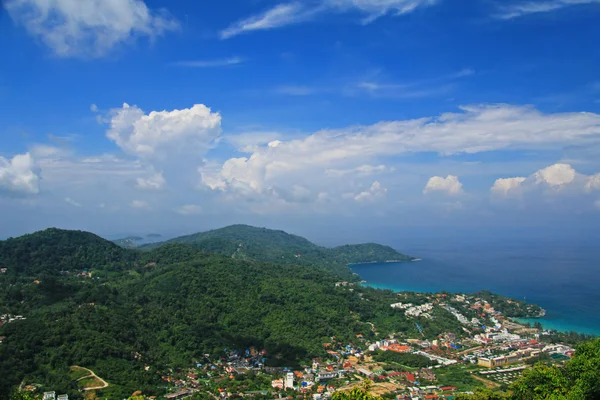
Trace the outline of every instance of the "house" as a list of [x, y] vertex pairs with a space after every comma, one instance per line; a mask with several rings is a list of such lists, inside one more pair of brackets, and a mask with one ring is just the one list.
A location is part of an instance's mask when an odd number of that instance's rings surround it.
[[56, 393], [54, 392], [47, 392], [43, 393], [43, 400], [56, 400]]
[[69, 398], [67, 394], [61, 394], [63, 395], [59, 395], [57, 398], [57, 400], [69, 400]]
[[414, 374], [409, 372], [400, 372], [401, 375], [408, 381], [412, 383], [416, 381], [416, 378]]
[[335, 379], [339, 377], [339, 372], [337, 371], [322, 371], [317, 374], [317, 380], [320, 381], [324, 380]]
[[271, 383], [272, 387], [274, 388], [283, 389], [284, 383], [283, 379], [279, 379], [277, 380], [273, 380]]
[[367, 378], [371, 378], [374, 374], [369, 370], [365, 368], [359, 368], [358, 371], [361, 374], [367, 377]]
[[443, 392], [453, 391], [451, 392], [453, 392], [457, 390], [457, 388], [453, 386], [444, 386], [440, 388]]

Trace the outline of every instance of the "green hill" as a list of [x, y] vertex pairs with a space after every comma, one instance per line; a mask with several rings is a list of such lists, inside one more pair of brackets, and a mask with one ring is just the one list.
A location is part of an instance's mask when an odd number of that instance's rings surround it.
[[[398, 316], [388, 304], [396, 300], [395, 294], [356, 286], [354, 291], [334, 286], [340, 277], [335, 270], [311, 265], [294, 265], [260, 261], [260, 246], [268, 247], [263, 259], [276, 259], [283, 253], [283, 248], [323, 258], [323, 265], [329, 264], [326, 251], [302, 238], [284, 233], [248, 227], [231, 227], [227, 229], [230, 241], [213, 232], [205, 236], [202, 249], [186, 244], [168, 243], [146, 252], [124, 249], [91, 233], [53, 229], [0, 242], [0, 258], [12, 273], [0, 275], [0, 314], [24, 315], [27, 319], [0, 326], [0, 336], [6, 336], [0, 348], [0, 399], [24, 380], [67, 393], [73, 398], [80, 398], [77, 388], [69, 379], [69, 365], [82, 365], [89, 367], [108, 380], [122, 398], [138, 389], [155, 394], [163, 385], [155, 369], [188, 368], [208, 353], [221, 358], [224, 348], [246, 349], [251, 346], [267, 350], [267, 364], [291, 366], [309, 362], [312, 357], [326, 355], [323, 345], [334, 336], [349, 343], [359, 332], [370, 338], [374, 334], [367, 321], [378, 324], [380, 332], [415, 330], [414, 324]], [[224, 250], [234, 242], [236, 257], [208, 253], [203, 250]], [[59, 271], [93, 270], [93, 279]], [[346, 251], [339, 251], [334, 255], [345, 262], [354, 256]], [[438, 335], [444, 328], [440, 326], [431, 332]], [[145, 364], [154, 367], [148, 372], [144, 370]], [[132, 354], [141, 354], [142, 359], [136, 359]], [[350, 270], [334, 262], [340, 269]], [[294, 260], [307, 260], [301, 256]]]
[[13, 275], [21, 274], [32, 275], [43, 273], [55, 273], [66, 270], [75, 271], [90, 269], [119, 269], [131, 264], [136, 258], [135, 254], [128, 251], [107, 240], [88, 232], [63, 230], [53, 228], [4, 241], [0, 241], [0, 267], [7, 268], [7, 273]]
[[160, 247], [165, 244], [173, 243], [186, 244], [207, 252], [219, 254], [239, 259], [299, 265], [316, 266], [334, 270], [339, 273], [348, 272], [346, 266], [351, 263], [395, 261], [409, 261], [414, 258], [398, 252], [390, 247], [374, 244], [347, 245], [334, 248], [327, 248], [319, 246], [304, 238], [281, 231], [254, 227], [246, 225], [233, 225], [228, 227], [176, 238], [160, 243], [155, 243], [139, 247], [146, 250]]

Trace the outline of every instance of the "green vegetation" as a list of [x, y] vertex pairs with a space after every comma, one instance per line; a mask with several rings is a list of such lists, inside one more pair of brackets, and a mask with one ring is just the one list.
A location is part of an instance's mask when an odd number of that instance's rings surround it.
[[74, 366], [70, 368], [70, 370], [69, 377], [73, 380], [77, 380], [84, 377], [91, 375], [90, 371], [84, 368]]
[[430, 367], [437, 364], [437, 362], [433, 362], [428, 358], [424, 356], [407, 353], [399, 353], [391, 351], [378, 351], [373, 354], [373, 359], [378, 362], [395, 363], [403, 366], [415, 368], [425, 368]]
[[[308, 362], [314, 357], [327, 357], [325, 343], [331, 343], [333, 337], [341, 343], [354, 342], [358, 334], [371, 341], [391, 334], [420, 337], [414, 319], [389, 306], [400, 298], [396, 293], [356, 285], [336, 287], [335, 283], [351, 274], [344, 263], [366, 257], [363, 261], [394, 255], [380, 245], [343, 246], [335, 249], [324, 249], [296, 236], [249, 227], [237, 226], [224, 229], [234, 241], [214, 232], [204, 238], [201, 246], [173, 242], [145, 251], [128, 250], [88, 233], [51, 229], [0, 243], [0, 265], [9, 270], [0, 276], [0, 314], [24, 315], [26, 320], [17, 320], [0, 327], [0, 336], [6, 337], [0, 347], [0, 399], [5, 399], [23, 382], [70, 395], [70, 399], [81, 399], [80, 387], [100, 383], [94, 378], [83, 378], [83, 369], [71, 368], [74, 364], [91, 369], [111, 385], [97, 393], [100, 397], [127, 398], [138, 389], [148, 396], [166, 393], [161, 375], [166, 371], [185, 369], [204, 360], [207, 353], [212, 360], [225, 356], [224, 349], [266, 349], [266, 365], [295, 367]], [[515, 399], [529, 398], [539, 385], [569, 398], [583, 399], [598, 394], [599, 370], [599, 341], [579, 347], [576, 357], [563, 369], [539, 365], [518, 382], [513, 390]], [[432, 339], [446, 332], [462, 332], [461, 324], [449, 313], [441, 308], [432, 311], [432, 319], [420, 320], [424, 337]], [[418, 368], [426, 361], [417, 356], [387, 352], [375, 354], [382, 362]], [[461, 387], [469, 385], [467, 372], [440, 369], [440, 377]], [[422, 295], [406, 293], [400, 300], [418, 304], [428, 301]], [[268, 387], [269, 380], [257, 378], [243, 384], [261, 390]], [[266, 255], [260, 256], [259, 248], [267, 245]], [[581, 397], [568, 397], [570, 393], [579, 393]], [[295, 258], [287, 262], [288, 252]], [[85, 269], [93, 274], [78, 274]], [[283, 262], [271, 262], [281, 256]], [[15, 396], [28, 396], [19, 392]]]
[[481, 291], [473, 294], [475, 296], [483, 299], [494, 305], [494, 308], [501, 310], [504, 315], [508, 317], [521, 318], [539, 316], [543, 311], [539, 306], [522, 301], [509, 298], [486, 291]]
[[121, 269], [131, 266], [136, 257], [135, 253], [131, 253], [111, 242], [90, 233], [78, 231], [66, 231], [53, 228], [16, 238], [0, 242], [0, 265], [8, 270], [8, 274], [13, 276], [22, 275], [31, 276], [46, 273], [55, 275], [64, 270], [77, 271], [92, 269]]
[[[205, 353], [220, 358], [225, 348], [245, 349], [251, 346], [267, 350], [267, 365], [295, 366], [316, 356], [327, 356], [323, 344], [331, 341], [332, 336], [347, 342], [354, 340], [359, 332], [372, 339], [376, 336], [368, 322], [378, 323], [379, 315], [390, 320], [380, 330], [383, 335], [393, 330], [414, 331], [413, 323], [397, 316], [389, 306], [394, 295], [356, 286], [352, 289], [335, 287], [335, 283], [352, 274], [347, 267], [324, 256], [326, 251], [301, 238], [283, 233], [247, 227], [240, 233], [251, 250], [248, 254], [259, 255], [258, 244], [274, 243], [267, 258], [276, 259], [288, 242], [296, 244], [285, 254], [292, 254], [300, 265], [260, 262], [251, 257], [211, 254], [186, 244], [171, 243], [143, 252], [121, 248], [92, 234], [51, 229], [0, 243], [0, 259], [9, 272], [0, 276], [0, 314], [24, 315], [28, 319], [7, 324], [0, 329], [0, 334], [6, 338], [0, 348], [0, 397], [5, 396], [23, 380], [80, 398], [70, 365], [78, 365], [93, 369], [97, 374], [110, 382], [111, 396], [123, 398], [138, 389], [150, 394], [160, 394], [164, 386], [155, 368], [146, 372], [145, 365], [167, 368], [186, 368], [203, 359]], [[343, 248], [334, 256], [346, 260], [356, 257]], [[259, 231], [255, 245], [246, 234]], [[364, 248], [370, 257], [378, 257], [370, 245]], [[315, 253], [307, 252], [296, 258], [297, 253], [312, 248]], [[91, 271], [93, 275], [77, 276], [83, 270]], [[212, 243], [221, 243], [213, 236]], [[239, 232], [237, 227], [228, 232]]]
[[382, 262], [390, 260], [405, 261], [411, 261], [412, 257], [402, 254], [389, 247], [376, 244], [347, 245], [334, 248], [325, 248], [314, 244], [304, 238], [281, 231], [260, 228], [244, 225], [234, 225], [223, 228], [176, 238], [162, 243], [154, 243], [139, 247], [147, 250], [174, 243], [189, 245], [206, 252], [224, 255], [237, 259], [320, 267], [328, 269], [346, 278], [351, 276], [350, 271], [346, 268], [347, 264], [366, 262]]
[[549, 366], [542, 362], [523, 372], [523, 377], [511, 385], [508, 392], [492, 391], [485, 391], [470, 395], [462, 395], [457, 398], [464, 400], [493, 400], [498, 399], [521, 400], [583, 400], [600, 398], [600, 339], [580, 344], [573, 358], [562, 367], [558, 366]]

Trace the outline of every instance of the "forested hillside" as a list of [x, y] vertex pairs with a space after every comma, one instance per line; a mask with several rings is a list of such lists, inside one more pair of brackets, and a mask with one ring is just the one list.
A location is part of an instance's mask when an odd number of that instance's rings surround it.
[[288, 264], [314, 266], [323, 266], [347, 277], [348, 273], [346, 265], [353, 263], [370, 262], [382, 262], [390, 260], [401, 261], [409, 261], [414, 258], [398, 252], [390, 247], [372, 243], [356, 245], [346, 245], [334, 248], [327, 248], [316, 245], [304, 238], [281, 231], [242, 225], [234, 225], [223, 228], [176, 238], [166, 242], [149, 244], [141, 247], [141, 249], [153, 249], [168, 244], [176, 243], [189, 245], [207, 252], [225, 255], [234, 258]]
[[[0, 243], [0, 258], [6, 271], [0, 274], [0, 315], [21, 316], [2, 320], [0, 327], [0, 399], [5, 398], [22, 382], [69, 394], [71, 399], [81, 399], [82, 395], [69, 372], [69, 366], [78, 365], [90, 368], [111, 383], [110, 398], [125, 398], [138, 389], [149, 395], [163, 395], [166, 389], [160, 375], [192, 367], [208, 357], [214, 360], [223, 357], [226, 349], [264, 349], [265, 365], [294, 367], [309, 363], [315, 357], [328, 357], [326, 344], [333, 342], [352, 343], [358, 340], [375, 341], [390, 334], [434, 340], [446, 332], [467, 335], [456, 317], [442, 307], [436, 307], [428, 318], [416, 320], [389, 306], [399, 301], [399, 295], [391, 291], [371, 289], [350, 281], [339, 286], [341, 266], [365, 257], [395, 256], [394, 251], [378, 245], [343, 246], [335, 249], [323, 249], [303, 239], [280, 232], [266, 258], [272, 257], [290, 242], [307, 251], [296, 258], [296, 264], [257, 261], [250, 257], [215, 254], [188, 244], [170, 243], [145, 251], [123, 249], [92, 234], [51, 229]], [[272, 234], [268, 230], [244, 246], [260, 257], [259, 248]], [[421, 294], [402, 293], [402, 301], [418, 305], [427, 301]], [[313, 254], [313, 260], [323, 257], [321, 262], [309, 261], [302, 265], [303, 254]], [[497, 304], [499, 310], [508, 303], [503, 297]], [[208, 243], [217, 243], [222, 238], [210, 237]], [[575, 372], [588, 367], [578, 363]]]
[[[157, 392], [159, 384], [155, 368], [188, 367], [207, 354], [219, 356], [225, 347], [242, 349], [251, 346], [267, 349], [267, 364], [292, 366], [326, 353], [323, 345], [334, 336], [350, 342], [359, 332], [369, 338], [374, 335], [369, 321], [381, 324], [383, 333], [393, 330], [415, 331], [414, 324], [397, 317], [389, 305], [395, 294], [356, 286], [352, 291], [334, 286], [342, 277], [352, 275], [344, 264], [364, 254], [377, 258], [377, 248], [369, 245], [355, 253], [344, 247], [335, 253], [336, 261], [321, 248], [297, 236], [249, 227], [232, 227], [227, 238], [209, 235], [199, 247], [174, 242], [146, 251], [124, 249], [91, 233], [53, 229], [0, 242], [0, 265], [7, 271], [0, 275], [0, 314], [21, 315], [27, 318], [0, 326], [0, 336], [6, 337], [0, 347], [0, 396], [6, 395], [24, 379], [71, 394], [73, 399], [79, 396], [75, 383], [68, 377], [68, 366], [76, 364], [91, 367], [125, 393], [142, 388], [148, 393]], [[262, 258], [274, 260], [291, 254], [296, 264], [255, 261]], [[444, 326], [432, 326], [431, 334], [439, 334]], [[233, 242], [236, 247], [231, 254], [224, 250]], [[248, 241], [248, 232], [261, 234], [251, 235], [255, 241]], [[259, 246], [266, 246], [265, 255], [261, 255]]]
[[135, 253], [129, 252], [113, 243], [91, 233], [78, 231], [71, 231], [53, 228], [0, 242], [0, 268], [7, 268], [7, 273], [13, 275], [23, 274], [28, 275], [46, 272], [51, 273], [65, 270], [78, 271], [89, 269], [121, 269], [131, 266], [136, 257]]

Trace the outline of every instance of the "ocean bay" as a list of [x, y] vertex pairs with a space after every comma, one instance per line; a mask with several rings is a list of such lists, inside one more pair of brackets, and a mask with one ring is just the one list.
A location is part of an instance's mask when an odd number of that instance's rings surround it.
[[545, 328], [591, 334], [600, 335], [600, 295], [597, 291], [597, 284], [600, 280], [600, 271], [598, 267], [599, 251], [594, 240], [577, 240], [570, 241], [556, 240], [503, 240], [500, 246], [497, 241], [479, 240], [462, 241], [458, 239], [437, 241], [430, 245], [418, 240], [408, 241], [394, 246], [422, 260], [405, 263], [377, 263], [353, 265], [352, 268], [369, 286], [397, 291], [432, 292], [473, 292], [485, 290], [537, 304], [547, 310], [546, 317], [523, 322], [540, 322]]

